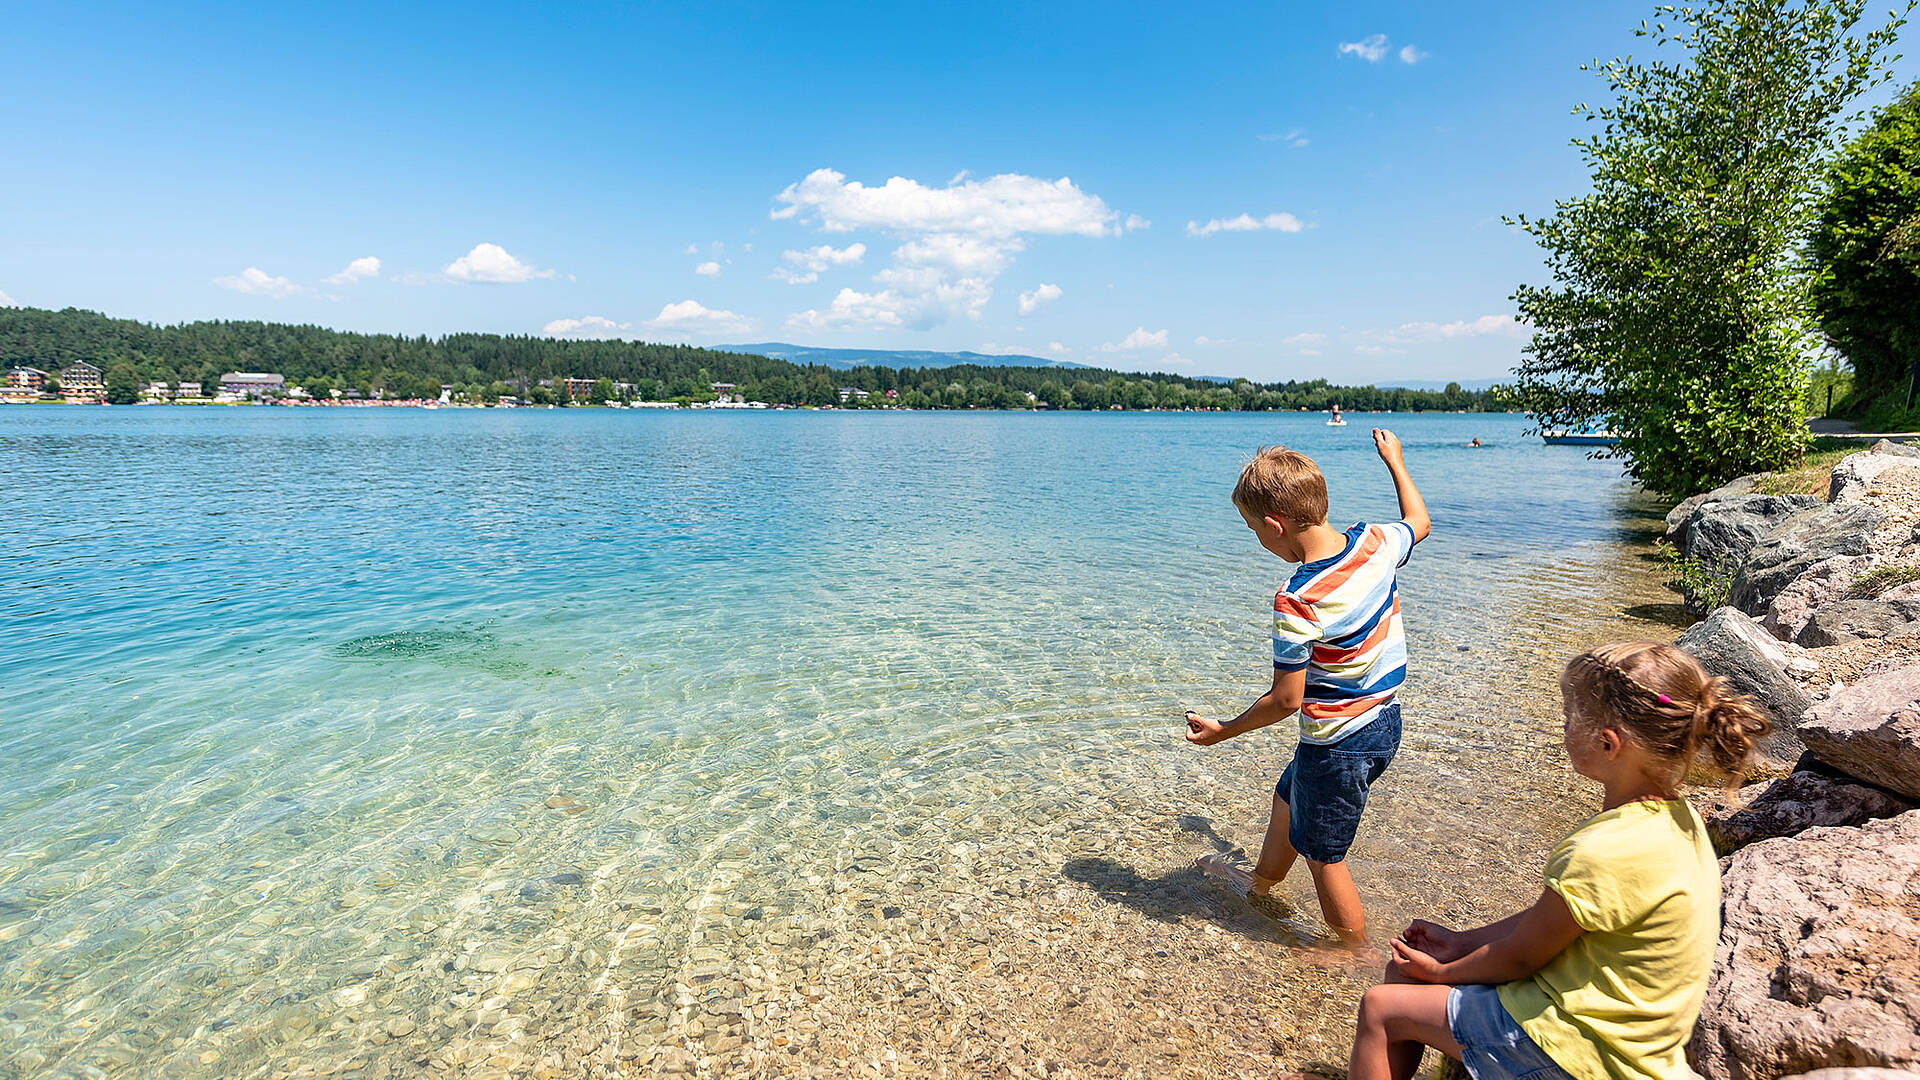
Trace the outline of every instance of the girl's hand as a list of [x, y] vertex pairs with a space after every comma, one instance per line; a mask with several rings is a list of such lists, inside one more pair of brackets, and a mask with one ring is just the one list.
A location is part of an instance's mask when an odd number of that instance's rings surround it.
[[1400, 940], [1443, 963], [1457, 959], [1470, 951], [1465, 940], [1465, 935], [1430, 921], [1415, 919], [1401, 935]]
[[1205, 718], [1190, 710], [1185, 715], [1187, 730], [1186, 736], [1189, 742], [1204, 746], [1215, 744], [1226, 739], [1228, 735], [1223, 725], [1218, 722]]
[[1445, 981], [1442, 962], [1425, 952], [1410, 945], [1406, 941], [1397, 938], [1390, 942], [1393, 954], [1390, 966], [1396, 973], [1413, 982], [1424, 983], [1439, 983]]

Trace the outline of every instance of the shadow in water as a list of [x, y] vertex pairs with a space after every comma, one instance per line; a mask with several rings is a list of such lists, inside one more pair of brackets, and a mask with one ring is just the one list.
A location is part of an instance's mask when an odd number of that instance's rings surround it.
[[1683, 630], [1689, 628], [1697, 619], [1687, 611], [1683, 605], [1678, 603], [1666, 604], [1649, 603], [1630, 606], [1622, 610], [1624, 615], [1634, 618], [1654, 622]]
[[1217, 852], [1224, 854], [1244, 854], [1239, 847], [1218, 834], [1210, 819], [1197, 815], [1181, 815], [1177, 822], [1182, 831], [1200, 836], [1213, 846]]

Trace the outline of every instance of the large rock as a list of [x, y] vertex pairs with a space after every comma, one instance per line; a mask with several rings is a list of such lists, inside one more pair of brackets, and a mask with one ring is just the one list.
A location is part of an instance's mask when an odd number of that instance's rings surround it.
[[1843, 503], [1798, 512], [1787, 518], [1754, 545], [1731, 584], [1730, 603], [1752, 616], [1764, 615], [1772, 601], [1797, 579], [1817, 564], [1836, 556], [1870, 554], [1870, 536], [1883, 519], [1880, 512], [1861, 503]]
[[1836, 689], [1826, 700], [1809, 710], [1798, 726], [1798, 734], [1809, 751], [1820, 760], [1848, 774], [1906, 796], [1920, 799], [1920, 667], [1903, 667]]
[[1837, 777], [1813, 771], [1797, 771], [1787, 776], [1737, 792], [1729, 804], [1702, 814], [1716, 849], [1723, 856], [1762, 840], [1796, 835], [1811, 828], [1853, 825], [1900, 814], [1917, 808], [1913, 802], [1847, 777]]
[[1920, 1072], [1911, 1072], [1905, 1068], [1815, 1068], [1810, 1072], [1802, 1072], [1797, 1076], [1788, 1076], [1787, 1080], [1920, 1080]]
[[1815, 610], [1797, 638], [1798, 644], [1809, 648], [1830, 646], [1860, 640], [1879, 640], [1920, 631], [1920, 601], [1841, 600]]
[[1739, 477], [1716, 489], [1692, 496], [1680, 502], [1665, 515], [1666, 538], [1678, 547], [1684, 545], [1688, 523], [1695, 510], [1705, 503], [1751, 494], [1765, 474], [1757, 473]]
[[1722, 570], [1730, 575], [1740, 565], [1757, 542], [1794, 513], [1822, 506], [1822, 500], [1812, 495], [1791, 495], [1781, 496], [1749, 494], [1707, 501], [1694, 510], [1686, 526], [1680, 546], [1681, 554], [1689, 560], [1709, 569]]
[[1710, 674], [1725, 677], [1737, 691], [1752, 697], [1770, 714], [1774, 729], [1760, 741], [1759, 756], [1762, 765], [1777, 769], [1788, 767], [1804, 750], [1794, 735], [1794, 724], [1811, 703], [1811, 699], [1787, 673], [1791, 658], [1788, 646], [1771, 637], [1753, 620], [1732, 607], [1722, 607], [1692, 627], [1674, 643], [1695, 657]]
[[1833, 1066], [1912, 1068], [1920, 1062], [1920, 852], [1920, 810], [1850, 828], [1816, 828], [1794, 837], [1762, 841], [1728, 858], [1723, 879], [1722, 932], [1703, 1007], [1687, 1051], [1694, 1066], [1710, 1080], [1770, 1080]]
[[1848, 1067], [1839, 1067], [1814, 1070], [1784, 1080], [1920, 1080], [1920, 1072], [1896, 1069]]
[[1856, 582], [1874, 563], [1871, 555], [1842, 556], [1824, 560], [1811, 566], [1781, 591], [1769, 604], [1762, 625], [1781, 641], [1796, 641], [1817, 608], [1849, 597]]
[[1867, 451], [1847, 456], [1835, 465], [1831, 474], [1829, 500], [1834, 503], [1845, 503], [1857, 500], [1872, 488], [1879, 474], [1893, 468], [1920, 468], [1920, 452], [1908, 447], [1882, 440]]

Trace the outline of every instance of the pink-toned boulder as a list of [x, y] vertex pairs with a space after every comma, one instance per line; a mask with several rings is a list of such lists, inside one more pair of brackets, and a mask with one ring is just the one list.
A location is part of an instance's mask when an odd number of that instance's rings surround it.
[[1920, 667], [1903, 667], [1836, 689], [1826, 700], [1808, 709], [1795, 729], [1801, 741], [1817, 759], [1845, 773], [1907, 797], [1920, 798]]
[[1852, 828], [1814, 828], [1795, 837], [1762, 841], [1737, 852], [1724, 863], [1722, 932], [1701, 1015], [1688, 1046], [1689, 1059], [1708, 1080], [1772, 1080], [1835, 1066], [1913, 1070], [1920, 1065], [1920, 810]]

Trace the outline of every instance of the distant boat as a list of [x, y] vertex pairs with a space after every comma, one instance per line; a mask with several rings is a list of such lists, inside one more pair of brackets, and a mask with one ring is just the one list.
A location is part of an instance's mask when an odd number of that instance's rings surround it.
[[1347, 426], [1348, 422], [1343, 416], [1341, 412], [1340, 408], [1337, 404], [1332, 407], [1330, 418], [1325, 422], [1326, 426]]
[[1620, 441], [1619, 434], [1611, 431], [1595, 432], [1571, 432], [1562, 430], [1542, 431], [1543, 441], [1548, 445], [1616, 446]]

